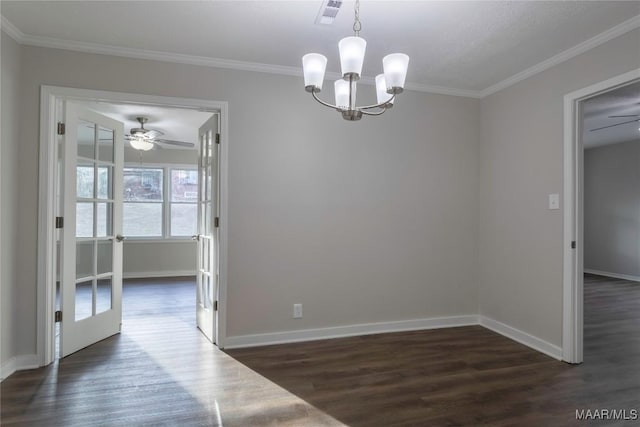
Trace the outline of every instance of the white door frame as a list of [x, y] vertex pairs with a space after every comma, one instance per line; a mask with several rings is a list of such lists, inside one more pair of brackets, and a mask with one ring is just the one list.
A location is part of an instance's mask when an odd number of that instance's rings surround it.
[[[583, 148], [581, 137], [581, 103], [588, 99], [633, 82], [640, 79], [640, 68], [565, 95], [564, 100], [564, 207], [563, 270], [563, 322], [562, 345], [563, 360], [570, 363], [581, 363], [583, 359], [583, 263], [584, 259], [583, 220], [583, 183], [584, 179]], [[575, 248], [571, 247], [575, 241]]]
[[54, 220], [56, 211], [56, 164], [58, 156], [56, 122], [61, 115], [60, 107], [63, 101], [70, 100], [142, 104], [216, 112], [220, 113], [220, 185], [219, 206], [220, 212], [220, 279], [218, 314], [218, 347], [223, 348], [226, 337], [227, 254], [228, 220], [228, 103], [201, 99], [169, 97], [62, 87], [42, 85], [40, 96], [39, 200], [38, 215], [37, 306], [37, 356], [40, 367], [54, 362], [55, 352], [54, 326], [56, 269], [56, 232]]

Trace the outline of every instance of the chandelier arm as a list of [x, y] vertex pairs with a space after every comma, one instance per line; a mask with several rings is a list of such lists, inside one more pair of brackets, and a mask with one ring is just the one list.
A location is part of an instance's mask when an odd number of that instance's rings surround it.
[[384, 108], [383, 110], [376, 112], [369, 112], [360, 110], [364, 115], [377, 116], [381, 115], [387, 111], [388, 109], [389, 108]]
[[382, 103], [368, 106], [358, 107], [358, 109], [363, 110], [377, 108], [383, 108], [388, 109], [385, 106], [395, 99], [396, 95], [397, 94], [393, 94], [391, 98], [390, 98], [386, 101]]
[[322, 100], [317, 96], [315, 91], [312, 91], [311, 93], [314, 99], [321, 104], [330, 108], [335, 109], [339, 111], [342, 111], [342, 109], [341, 109], [335, 105], [330, 104]]

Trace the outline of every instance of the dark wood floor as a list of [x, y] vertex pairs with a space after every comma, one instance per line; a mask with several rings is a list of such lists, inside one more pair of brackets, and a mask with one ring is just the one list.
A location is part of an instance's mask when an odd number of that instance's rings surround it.
[[[123, 333], [94, 345], [48, 367], [16, 373], [1, 383], [1, 425], [87, 426], [92, 425], [122, 426], [161, 425], [287, 426], [543, 426], [591, 425], [575, 419], [575, 409], [640, 409], [640, 284], [586, 275], [585, 282], [585, 364], [573, 367], [538, 353], [479, 326], [340, 339], [248, 349], [229, 350], [226, 354], [209, 344], [194, 327], [194, 284], [186, 279], [171, 286], [166, 283], [131, 283], [125, 286]], [[623, 423], [599, 421], [592, 425], [638, 425], [638, 421]]]

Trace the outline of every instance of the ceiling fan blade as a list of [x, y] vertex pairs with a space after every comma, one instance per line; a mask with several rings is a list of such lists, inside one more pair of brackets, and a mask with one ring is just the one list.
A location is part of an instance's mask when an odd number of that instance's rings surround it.
[[601, 127], [589, 130], [590, 132], [600, 130], [617, 126], [621, 125], [640, 121], [640, 119], [633, 119], [635, 120], [631, 120], [615, 124]]
[[169, 145], [173, 145], [191, 148], [195, 148], [195, 144], [193, 143], [182, 141], [171, 140], [163, 139], [154, 139], [155, 144], [156, 143], [160, 143]]
[[144, 129], [147, 131], [145, 135], [146, 136], [147, 136], [150, 138], [155, 138], [164, 135], [164, 132], [161, 131], [156, 129]]
[[640, 115], [636, 114], [632, 114], [630, 115], [616, 115], [608, 116], [608, 118], [619, 118], [636, 117], [640, 117]]

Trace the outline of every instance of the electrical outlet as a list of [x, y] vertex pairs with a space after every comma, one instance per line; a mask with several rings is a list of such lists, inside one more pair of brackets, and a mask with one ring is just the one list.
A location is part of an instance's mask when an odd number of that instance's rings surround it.
[[302, 304], [294, 304], [293, 307], [293, 318], [302, 318]]

